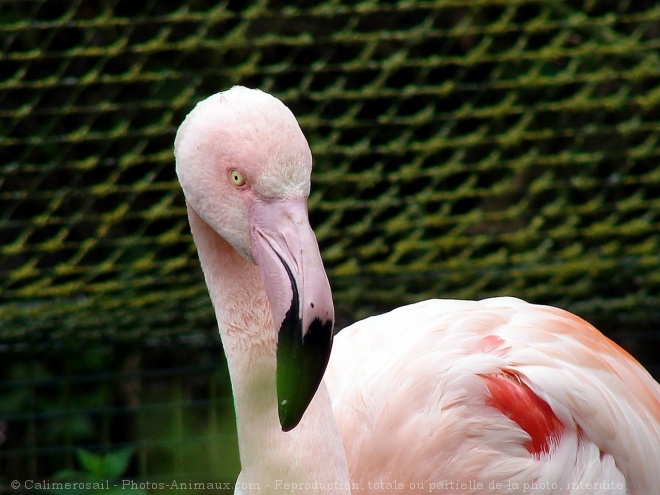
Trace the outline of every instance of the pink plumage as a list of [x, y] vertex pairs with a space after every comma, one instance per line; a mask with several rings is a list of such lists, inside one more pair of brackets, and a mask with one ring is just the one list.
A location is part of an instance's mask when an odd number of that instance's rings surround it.
[[580, 318], [559, 309], [529, 304], [515, 298], [496, 298], [479, 301], [429, 300], [361, 321], [341, 331], [332, 344], [333, 309], [330, 289], [305, 207], [310, 188], [311, 152], [293, 114], [278, 100], [264, 92], [237, 87], [199, 103], [178, 130], [175, 146], [177, 172], [186, 197], [191, 227], [218, 322], [232, 380], [242, 468], [234, 493], [285, 494], [411, 493], [470, 494], [612, 494], [649, 495], [660, 490], [660, 385], [629, 355]]
[[[434, 479], [440, 493], [560, 493], [626, 493], [637, 494], [654, 493], [660, 485], [660, 476], [655, 466], [660, 465], [660, 387], [632, 357], [585, 321], [565, 311], [546, 306], [532, 305], [515, 298], [496, 298], [479, 301], [430, 300], [399, 308], [389, 313], [363, 320], [338, 333], [326, 380], [346, 450], [351, 477], [367, 488], [370, 480], [396, 479], [409, 486], [422, 479], [427, 489]], [[487, 490], [487, 486], [518, 487], [519, 491]], [[476, 487], [451, 490], [455, 487]]]

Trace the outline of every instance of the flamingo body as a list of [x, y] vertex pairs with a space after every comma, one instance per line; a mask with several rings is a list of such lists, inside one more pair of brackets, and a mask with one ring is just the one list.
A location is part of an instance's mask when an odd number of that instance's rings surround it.
[[306, 211], [312, 163], [310, 149], [292, 113], [278, 99], [259, 91], [237, 87], [200, 102], [179, 128], [175, 143], [178, 176], [185, 194], [191, 227], [227, 357], [235, 403], [242, 470], [234, 491], [238, 494], [280, 495], [301, 493], [323, 495], [428, 493], [472, 495], [491, 494], [651, 495], [660, 491], [660, 386], [632, 357], [580, 318], [559, 309], [529, 304], [515, 298], [496, 298], [479, 301], [429, 300], [358, 322], [333, 337], [334, 310], [329, 285]]
[[363, 487], [375, 487], [365, 493], [383, 493], [377, 481], [397, 480], [409, 488], [424, 480], [414, 492], [428, 492], [432, 482], [439, 493], [524, 493], [559, 493], [542, 487], [562, 487], [562, 493], [654, 493], [660, 486], [660, 431], [660, 393], [658, 385], [635, 360], [585, 321], [557, 308], [534, 305], [512, 298], [496, 298], [479, 301], [431, 300], [399, 308], [387, 314], [365, 319], [338, 333], [325, 379], [345, 447], [351, 478]]

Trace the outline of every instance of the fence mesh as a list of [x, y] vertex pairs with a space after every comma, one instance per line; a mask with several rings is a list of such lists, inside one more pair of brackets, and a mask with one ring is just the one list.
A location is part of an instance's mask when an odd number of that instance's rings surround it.
[[48, 341], [131, 342], [195, 335], [213, 328], [213, 315], [189, 233], [183, 199], [174, 174], [172, 147], [175, 129], [197, 100], [235, 84], [257, 87], [278, 95], [296, 114], [315, 154], [311, 215], [334, 292], [336, 308], [341, 324], [410, 301], [431, 297], [481, 298], [493, 295], [514, 295], [571, 309], [611, 334], [655, 370], [660, 309], [660, 6], [656, 1], [458, 0], [380, 2], [357, 0], [292, 3], [280, 1], [3, 0], [0, 4], [0, 336], [7, 345]]

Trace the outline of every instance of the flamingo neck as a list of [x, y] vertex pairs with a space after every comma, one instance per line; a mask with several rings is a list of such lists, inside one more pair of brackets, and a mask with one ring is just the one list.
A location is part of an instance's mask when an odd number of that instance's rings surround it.
[[282, 432], [278, 417], [276, 389], [276, 348], [277, 336], [266, 294], [258, 267], [238, 254], [227, 242], [210, 228], [190, 207], [189, 218], [200, 261], [218, 322], [220, 334], [227, 359], [234, 397], [242, 471], [236, 486], [236, 493], [278, 494], [299, 493], [346, 495], [350, 493], [346, 457], [326, 387], [322, 382], [299, 425], [290, 432]]

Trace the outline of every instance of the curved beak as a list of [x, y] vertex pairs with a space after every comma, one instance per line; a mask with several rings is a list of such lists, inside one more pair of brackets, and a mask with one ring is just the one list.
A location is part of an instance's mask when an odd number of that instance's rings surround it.
[[317, 242], [308, 220], [306, 198], [298, 197], [284, 200], [272, 200], [256, 199], [250, 211], [252, 252], [260, 271], [270, 305], [274, 323], [278, 331], [277, 356], [277, 392], [279, 419], [283, 431], [289, 431], [297, 426], [320, 384], [329, 359], [333, 338], [334, 312], [331, 290], [322, 262]]

